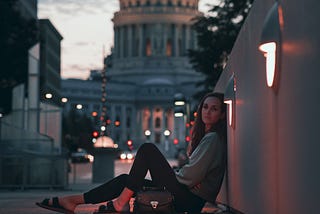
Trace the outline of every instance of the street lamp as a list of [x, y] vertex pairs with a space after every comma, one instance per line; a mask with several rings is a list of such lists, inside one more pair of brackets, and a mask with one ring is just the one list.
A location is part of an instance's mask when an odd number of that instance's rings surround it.
[[166, 152], [169, 151], [169, 146], [168, 137], [170, 136], [171, 132], [169, 130], [165, 130], [163, 134], [164, 134], [165, 138], [165, 150]]
[[[47, 136], [48, 134], [48, 114], [47, 116], [48, 112], [48, 107], [49, 103], [48, 105], [49, 102], [45, 101], [44, 105], [45, 109], [45, 129], [44, 131]], [[53, 97], [54, 96], [50, 93], [46, 93], [45, 95], [45, 99], [48, 100], [52, 99]]]
[[[181, 93], [178, 93], [174, 95], [174, 116], [178, 119], [179, 117], [183, 117], [183, 121], [185, 132], [185, 139], [187, 138], [189, 130], [189, 126], [186, 125], [189, 124], [190, 117], [189, 119], [190, 109], [190, 103], [186, 101], [186, 100], [185, 96]], [[179, 139], [180, 142], [182, 142], [182, 139], [180, 139], [180, 131], [179, 126], [181, 126], [181, 122], [179, 125], [176, 125], [176, 138]]]
[[76, 107], [79, 111], [80, 110], [84, 107], [80, 104], [77, 104]]
[[149, 141], [150, 139], [151, 131], [149, 130], [145, 130], [144, 134], [145, 134], [147, 141], [147, 142], [151, 142]]
[[50, 93], [46, 93], [45, 96], [46, 99], [50, 99], [54, 96]]
[[65, 97], [61, 98], [61, 100], [62, 103], [67, 103], [68, 101], [69, 100]]

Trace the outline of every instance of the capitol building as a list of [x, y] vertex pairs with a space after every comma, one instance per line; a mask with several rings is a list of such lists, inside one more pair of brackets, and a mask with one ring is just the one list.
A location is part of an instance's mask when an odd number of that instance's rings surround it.
[[[193, 17], [201, 15], [198, 9], [198, 0], [119, 0], [120, 10], [115, 13], [112, 20], [114, 24], [114, 46], [111, 54], [105, 59], [105, 70], [101, 71], [91, 72], [91, 78], [102, 73], [102, 81], [69, 79], [62, 81], [63, 95], [69, 99], [65, 110], [69, 110], [80, 103], [88, 117], [93, 112], [97, 112], [101, 122], [107, 125], [103, 134], [112, 138], [122, 149], [126, 149], [128, 140], [132, 140], [134, 148], [145, 142], [154, 143], [169, 156], [178, 147], [184, 147], [186, 134], [185, 125], [185, 118], [178, 118], [174, 116], [174, 98], [176, 94], [182, 95], [186, 98], [185, 112], [191, 112], [196, 106], [196, 102], [191, 98], [199, 89], [195, 84], [204, 78], [201, 74], [194, 71], [190, 63], [187, 54], [188, 49], [197, 49], [196, 32], [192, 29]], [[173, 144], [174, 140], [177, 145]]]

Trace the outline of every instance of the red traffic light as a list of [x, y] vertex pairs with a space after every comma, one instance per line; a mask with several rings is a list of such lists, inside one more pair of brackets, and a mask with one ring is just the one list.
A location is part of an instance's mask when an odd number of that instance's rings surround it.
[[94, 137], [98, 137], [99, 135], [98, 131], [93, 131], [92, 136]]
[[128, 140], [127, 143], [128, 146], [132, 146], [133, 143], [132, 140]]
[[190, 136], [186, 136], [185, 138], [186, 142], [189, 142], [190, 140]]
[[176, 137], [173, 141], [173, 144], [177, 145], [179, 142], [179, 141]]

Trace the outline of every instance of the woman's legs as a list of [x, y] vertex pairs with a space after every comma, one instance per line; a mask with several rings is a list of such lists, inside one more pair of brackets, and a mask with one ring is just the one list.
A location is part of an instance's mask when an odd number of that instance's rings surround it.
[[122, 174], [99, 186], [95, 188], [88, 191], [89, 192], [84, 193], [84, 197], [85, 203], [88, 203], [95, 204], [111, 200], [118, 197], [126, 186], [128, 175], [126, 174]]
[[130, 190], [136, 191], [140, 190], [144, 184], [143, 180], [149, 170], [152, 180], [153, 185], [160, 187], [164, 187], [168, 190], [174, 195], [175, 199], [175, 208], [179, 211], [186, 211], [199, 212], [203, 206], [205, 202], [204, 200], [190, 192], [188, 187], [178, 182], [174, 171], [167, 161], [163, 155], [157, 148], [154, 144], [150, 143], [146, 143], [141, 146], [138, 151], [128, 177], [127, 186]]
[[176, 178], [175, 174], [173, 170], [163, 155], [154, 144], [150, 143], [144, 143], [139, 149], [137, 153], [129, 174], [127, 185], [128, 188], [134, 191], [140, 190], [144, 183], [144, 179], [148, 171], [149, 171], [152, 179], [152, 183], [156, 186], [162, 187], [166, 187], [166, 188], [173, 193], [178, 193], [180, 189], [180, 184]]
[[165, 158], [153, 143], [146, 143], [141, 146], [138, 151], [130, 171], [129, 175], [121, 175], [81, 195], [76, 195], [59, 198], [60, 204], [65, 208], [73, 211], [78, 204], [90, 203], [95, 204], [115, 199], [114, 204], [116, 210], [121, 211], [128, 206], [128, 203], [133, 193], [141, 189], [146, 183], [145, 177], [149, 169], [152, 180], [152, 184], [159, 187], [164, 187], [170, 191], [174, 195], [179, 207], [179, 201], [183, 202], [183, 208], [188, 207], [188, 205], [193, 206], [195, 201], [199, 203], [193, 198], [197, 199], [197, 197], [190, 193], [187, 187], [179, 183], [173, 170]]
[[[72, 195], [61, 197], [59, 197], [59, 204], [66, 209], [72, 211], [74, 211], [75, 207], [80, 204], [86, 204], [90, 203], [95, 204], [111, 200], [119, 196], [123, 190], [126, 185], [128, 175], [126, 174], [122, 174], [103, 184], [83, 194], [76, 195]], [[52, 200], [50, 200], [48, 204], [52, 204]]]

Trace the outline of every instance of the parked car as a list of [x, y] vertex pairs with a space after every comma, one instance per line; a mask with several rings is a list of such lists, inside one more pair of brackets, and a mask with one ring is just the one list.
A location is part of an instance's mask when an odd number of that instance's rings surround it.
[[129, 151], [124, 151], [120, 152], [119, 158], [122, 160], [133, 160], [135, 158], [136, 152], [137, 151], [131, 151], [127, 150]]
[[75, 152], [72, 152], [71, 155], [71, 159], [72, 163], [86, 163], [93, 162], [94, 157], [90, 154], [84, 149], [78, 148], [79, 149]]

